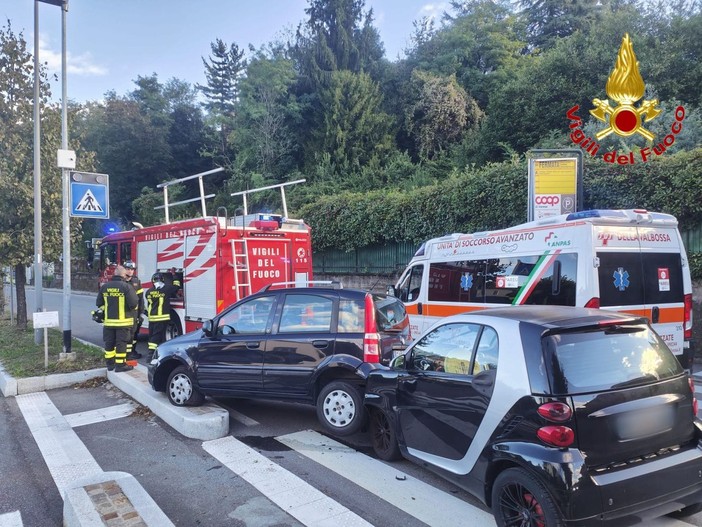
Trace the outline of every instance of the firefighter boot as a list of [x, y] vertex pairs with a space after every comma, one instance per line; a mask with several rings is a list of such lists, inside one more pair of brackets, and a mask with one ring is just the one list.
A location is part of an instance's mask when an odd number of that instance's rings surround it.
[[120, 363], [122, 364], [117, 365], [114, 370], [116, 373], [130, 371], [134, 369], [133, 366], [131, 366], [125, 363]]
[[108, 371], [113, 371], [115, 368], [115, 359], [113, 358], [111, 359], [105, 359], [106, 363], [106, 367]]

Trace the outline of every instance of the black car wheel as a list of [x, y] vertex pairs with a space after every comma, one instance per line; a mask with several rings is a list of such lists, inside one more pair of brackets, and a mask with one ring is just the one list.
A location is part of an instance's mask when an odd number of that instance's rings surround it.
[[361, 428], [365, 414], [360, 393], [356, 387], [349, 383], [342, 381], [333, 381], [326, 385], [321, 391], [317, 400], [317, 412], [318, 418], [327, 431], [338, 436], [345, 436], [353, 434]]
[[189, 369], [184, 366], [179, 366], [172, 371], [169, 377], [166, 390], [169, 401], [176, 406], [197, 406], [203, 403], [204, 399], [204, 395], [195, 388], [193, 377]]
[[562, 527], [564, 523], [562, 518], [550, 495], [543, 485], [523, 469], [517, 468], [510, 468], [499, 474], [495, 481], [492, 492], [492, 510], [498, 527]]
[[378, 457], [386, 461], [392, 461], [401, 459], [401, 453], [398, 444], [396, 434], [394, 428], [385, 412], [379, 409], [373, 409], [370, 415], [370, 430], [373, 449]]

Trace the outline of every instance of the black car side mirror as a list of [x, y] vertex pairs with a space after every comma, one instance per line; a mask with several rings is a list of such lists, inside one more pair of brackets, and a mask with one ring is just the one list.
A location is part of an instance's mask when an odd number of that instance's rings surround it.
[[212, 336], [213, 330], [213, 321], [211, 320], [207, 320], [203, 323], [202, 328], [203, 332], [205, 336], [210, 337]]
[[399, 355], [392, 359], [390, 363], [390, 367], [393, 369], [400, 370], [406, 369], [406, 360], [405, 355]]
[[394, 285], [389, 285], [388, 287], [387, 285], [386, 294], [389, 296], [397, 297], [396, 292]]

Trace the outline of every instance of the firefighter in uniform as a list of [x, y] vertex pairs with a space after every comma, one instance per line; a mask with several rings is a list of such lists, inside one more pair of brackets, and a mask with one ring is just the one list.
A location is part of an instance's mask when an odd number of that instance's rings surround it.
[[96, 301], [96, 306], [104, 311], [103, 335], [106, 365], [108, 370], [118, 372], [130, 371], [132, 367], [126, 364], [126, 347], [132, 336], [132, 329], [134, 324], [132, 312], [138, 305], [138, 299], [133, 287], [126, 282], [126, 273], [124, 267], [118, 265], [111, 280], [103, 285], [100, 289]]
[[152, 286], [146, 293], [147, 314], [149, 322], [149, 344], [148, 342], [149, 353], [148, 358], [151, 359], [158, 345], [162, 343], [166, 340], [166, 333], [170, 320], [170, 314], [171, 310], [170, 299], [176, 295], [179, 289], [179, 281], [173, 281], [173, 284], [166, 283], [162, 273], [158, 272], [152, 276]]
[[137, 336], [141, 323], [141, 315], [144, 309], [143, 288], [139, 279], [135, 274], [136, 266], [132, 260], [126, 260], [123, 265], [127, 273], [125, 280], [132, 285], [138, 297], [138, 308], [133, 310], [132, 315], [134, 321], [133, 325], [131, 338], [127, 345], [127, 352], [129, 359], [138, 359], [143, 356], [136, 351]]

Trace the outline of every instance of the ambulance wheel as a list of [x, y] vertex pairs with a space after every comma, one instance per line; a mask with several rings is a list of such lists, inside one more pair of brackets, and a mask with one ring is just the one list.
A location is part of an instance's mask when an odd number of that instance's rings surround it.
[[205, 397], [195, 386], [193, 375], [191, 371], [185, 366], [179, 366], [172, 371], [167, 381], [166, 391], [169, 401], [176, 406], [200, 406], [204, 401]]
[[168, 326], [166, 330], [166, 340], [169, 340], [183, 334], [183, 332], [180, 321], [177, 315], [172, 314]]

